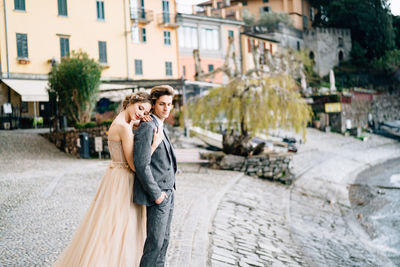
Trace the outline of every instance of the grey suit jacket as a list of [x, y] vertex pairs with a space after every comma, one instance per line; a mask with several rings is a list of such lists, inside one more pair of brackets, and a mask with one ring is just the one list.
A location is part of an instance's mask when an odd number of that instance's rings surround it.
[[176, 159], [173, 148], [166, 133], [164, 139], [151, 156], [151, 148], [154, 130], [158, 125], [157, 121], [153, 117], [153, 121], [147, 122], [142, 122], [138, 129], [135, 131], [134, 140], [134, 151], [133, 160], [136, 171], [134, 181], [133, 201], [138, 204], [149, 206], [154, 205], [156, 200], [161, 194], [162, 190], [175, 188], [175, 175], [177, 168]]

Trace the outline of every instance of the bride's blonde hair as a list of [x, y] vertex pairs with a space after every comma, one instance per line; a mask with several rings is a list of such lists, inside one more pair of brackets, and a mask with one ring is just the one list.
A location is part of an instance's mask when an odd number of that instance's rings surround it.
[[140, 92], [133, 93], [129, 95], [126, 96], [124, 101], [122, 103], [122, 109], [125, 110], [129, 105], [137, 103], [148, 103], [152, 104], [152, 102], [149, 94], [145, 92], [140, 91]]

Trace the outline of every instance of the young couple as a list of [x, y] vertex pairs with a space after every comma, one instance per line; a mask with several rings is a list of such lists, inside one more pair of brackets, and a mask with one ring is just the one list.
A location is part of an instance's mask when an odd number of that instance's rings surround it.
[[[138, 266], [145, 267], [164, 266], [166, 253], [169, 241], [171, 222], [174, 204], [175, 174], [177, 168], [175, 155], [168, 137], [163, 128], [164, 121], [170, 114], [174, 92], [172, 87], [165, 85], [152, 88], [150, 95], [143, 92], [138, 92], [127, 97], [123, 103], [123, 109], [113, 122], [108, 133], [108, 143], [112, 161], [83, 220], [78, 227], [70, 243], [53, 266], [74, 267], [134, 267]], [[132, 132], [132, 123], [135, 130]]]

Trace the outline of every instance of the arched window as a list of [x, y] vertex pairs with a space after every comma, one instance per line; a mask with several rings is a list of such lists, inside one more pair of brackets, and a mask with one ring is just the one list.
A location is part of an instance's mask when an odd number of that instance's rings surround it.
[[309, 57], [311, 60], [314, 60], [315, 56], [312, 50], [311, 52], [310, 50]]
[[339, 51], [338, 58], [340, 63], [341, 62], [344, 60], [344, 55], [343, 51]]

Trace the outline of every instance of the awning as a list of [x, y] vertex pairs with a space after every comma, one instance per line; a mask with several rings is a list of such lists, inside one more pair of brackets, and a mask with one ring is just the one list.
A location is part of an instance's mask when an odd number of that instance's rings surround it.
[[36, 80], [14, 79], [1, 79], [2, 83], [3, 82], [21, 96], [23, 102], [37, 102], [41, 101], [44, 102], [48, 102], [49, 98], [47, 90], [48, 86], [48, 80]]
[[134, 89], [138, 87], [135, 85], [118, 84], [106, 83], [101, 83], [99, 89], [99, 93], [96, 100], [100, 100], [102, 98], [106, 98], [113, 102], [120, 102], [124, 100], [126, 96], [132, 93]]

